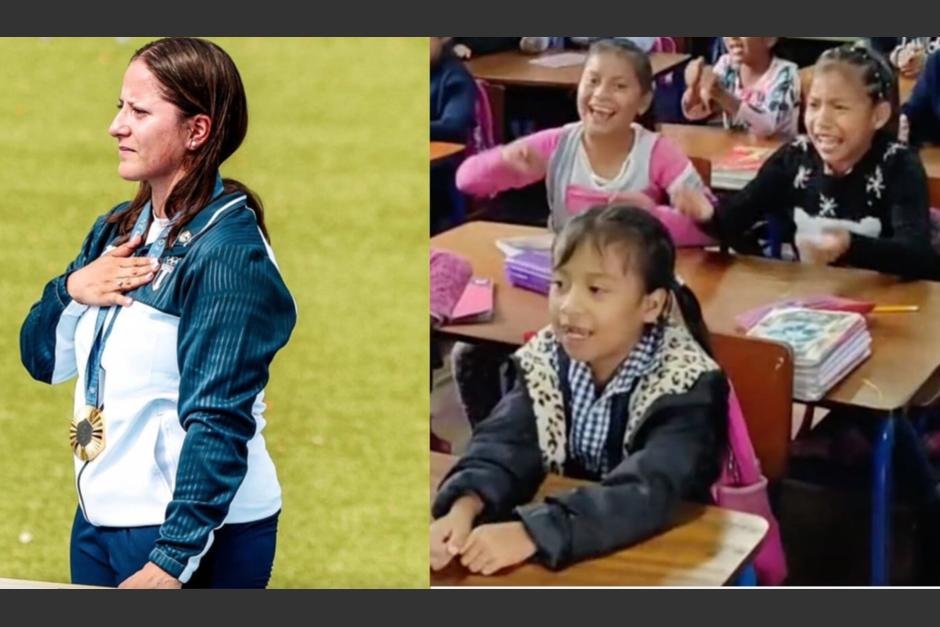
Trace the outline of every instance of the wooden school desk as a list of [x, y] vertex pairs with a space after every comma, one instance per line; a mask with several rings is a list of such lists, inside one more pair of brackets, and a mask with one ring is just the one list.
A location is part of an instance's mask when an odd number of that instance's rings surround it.
[[[873, 583], [887, 583], [886, 551], [891, 457], [896, 419], [911, 405], [938, 395], [940, 352], [940, 283], [924, 281], [904, 282], [890, 276], [864, 270], [815, 266], [746, 256], [728, 256], [688, 248], [679, 252], [677, 270], [699, 298], [708, 327], [715, 332], [737, 334], [733, 317], [745, 311], [783, 298], [824, 293], [869, 300], [882, 304], [918, 305], [918, 313], [874, 315], [871, 319], [872, 355], [830, 391], [822, 404], [855, 406], [875, 410], [884, 417], [876, 448], [873, 494]], [[538, 330], [549, 322], [545, 296], [510, 286], [504, 277], [504, 256], [494, 244], [497, 238], [544, 233], [545, 229], [487, 222], [471, 222], [432, 238], [431, 247], [450, 250], [471, 260], [475, 276], [492, 278], [496, 286], [493, 318], [491, 323], [443, 326], [441, 333], [469, 341], [496, 342], [512, 346], [521, 344], [525, 333]], [[909, 426], [904, 418], [901, 429]]]
[[[454, 561], [440, 572], [431, 571], [431, 586], [719, 586], [731, 582], [752, 556], [768, 529], [767, 521], [758, 516], [708, 506], [688, 504], [682, 507], [676, 525], [662, 534], [611, 555], [579, 563], [557, 572], [535, 564], [525, 564], [489, 577], [471, 574]], [[442, 478], [456, 462], [456, 457], [431, 452], [430, 492], [433, 499]], [[539, 491], [537, 499], [587, 483], [550, 474]]]
[[[699, 298], [707, 324], [715, 333], [738, 334], [733, 317], [752, 308], [785, 298], [823, 293], [870, 300], [883, 304], [919, 305], [918, 313], [875, 315], [870, 320], [874, 354], [827, 394], [826, 400], [831, 403], [888, 411], [908, 405], [927, 379], [940, 365], [940, 301], [940, 283], [923, 281], [903, 282], [889, 276], [864, 270], [818, 266], [746, 256], [726, 256], [697, 249], [679, 249], [678, 272]], [[546, 229], [490, 222], [470, 222], [431, 238], [432, 247], [450, 250], [471, 260], [475, 276], [491, 278], [495, 285], [494, 317], [489, 323], [452, 325], [441, 328], [443, 333], [463, 339], [520, 345], [526, 332], [537, 330], [548, 324], [547, 300], [543, 295], [512, 287], [505, 278], [503, 253], [493, 244], [497, 238], [544, 233]]]
[[430, 163], [432, 163], [450, 157], [463, 151], [465, 147], [461, 144], [446, 142], [442, 142], [430, 141]]
[[[574, 50], [548, 52], [536, 55], [524, 53], [520, 51], [509, 51], [478, 57], [467, 62], [467, 66], [475, 78], [498, 84], [514, 86], [564, 88], [574, 88], [578, 85], [583, 68], [583, 63], [557, 68], [545, 67], [530, 62], [535, 59], [548, 57], [556, 54], [578, 52]], [[672, 69], [691, 57], [687, 54], [654, 52], [649, 54], [654, 76], [658, 75]]]
[[779, 148], [784, 142], [778, 139], [759, 138], [747, 132], [735, 130], [730, 130], [715, 126], [672, 124], [661, 124], [658, 131], [661, 135], [668, 138], [688, 157], [704, 159], [713, 163], [729, 154], [733, 148], [740, 145], [771, 148]]

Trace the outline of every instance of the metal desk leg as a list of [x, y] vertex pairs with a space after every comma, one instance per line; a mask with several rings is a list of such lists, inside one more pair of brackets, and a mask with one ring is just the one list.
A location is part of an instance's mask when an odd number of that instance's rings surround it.
[[894, 444], [895, 414], [892, 410], [883, 421], [878, 430], [876, 437], [873, 464], [871, 539], [871, 584], [880, 586], [887, 585], [889, 576], [889, 550], [891, 505], [892, 457]]

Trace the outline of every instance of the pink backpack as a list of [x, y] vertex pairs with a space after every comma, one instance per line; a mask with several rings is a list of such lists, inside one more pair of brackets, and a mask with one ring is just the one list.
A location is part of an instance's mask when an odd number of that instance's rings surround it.
[[728, 396], [728, 449], [721, 476], [711, 490], [717, 506], [761, 516], [768, 522], [769, 528], [754, 557], [753, 563], [759, 584], [774, 586], [780, 585], [787, 576], [786, 560], [778, 523], [771, 509], [767, 490], [768, 480], [761, 474], [760, 465], [753, 448], [739, 401], [732, 387]]
[[485, 86], [485, 82], [479, 79], [475, 79], [476, 90], [475, 115], [475, 125], [469, 138], [466, 152], [467, 156], [477, 154], [496, 146], [494, 127], [493, 113]]
[[677, 49], [677, 45], [675, 39], [671, 37], [657, 37], [650, 52], [676, 53]]

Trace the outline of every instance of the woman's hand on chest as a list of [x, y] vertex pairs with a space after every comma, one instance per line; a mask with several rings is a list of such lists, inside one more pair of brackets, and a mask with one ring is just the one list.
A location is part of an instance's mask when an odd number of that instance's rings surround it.
[[159, 263], [156, 259], [145, 257], [131, 257], [134, 251], [142, 242], [139, 236], [106, 253], [94, 261], [69, 275], [66, 286], [69, 294], [73, 300], [84, 305], [105, 307], [115, 305], [128, 306], [134, 301], [124, 294], [152, 281]]

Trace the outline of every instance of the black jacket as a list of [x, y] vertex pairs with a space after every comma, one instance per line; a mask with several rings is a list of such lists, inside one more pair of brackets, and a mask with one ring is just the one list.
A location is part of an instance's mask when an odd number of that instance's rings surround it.
[[[607, 444], [612, 470], [603, 477], [590, 476], [566, 452], [570, 395], [565, 379], [547, 365], [554, 336], [546, 329], [515, 354], [519, 379], [514, 389], [502, 399], [490, 416], [476, 427], [467, 452], [444, 479], [431, 511], [436, 518], [446, 514], [455, 500], [470, 491], [476, 492], [486, 505], [480, 520], [520, 519], [538, 547], [536, 559], [550, 568], [562, 568], [572, 563], [618, 550], [658, 533], [668, 526], [680, 502], [687, 500], [710, 502], [710, 487], [718, 479], [726, 438], [728, 384], [724, 375], [682, 327], [670, 326], [664, 339], [664, 350], [658, 367], [637, 382], [630, 394], [615, 395]], [[530, 503], [549, 469], [573, 476], [601, 481], [597, 483], [549, 497], [544, 503]], [[559, 345], [559, 372], [567, 372], [568, 358]]]
[[828, 175], [821, 157], [807, 137], [801, 136], [777, 150], [763, 165], [756, 176], [744, 189], [720, 202], [713, 221], [705, 227], [724, 242], [744, 252], [750, 252], [744, 239], [748, 230], [769, 216], [775, 216], [784, 228], [786, 240], [792, 241], [797, 229], [797, 215], [805, 215], [809, 219], [825, 218], [860, 225], [864, 219], [880, 223], [880, 236], [872, 237], [852, 233], [849, 250], [837, 261], [843, 265], [869, 269], [910, 278], [940, 279], [940, 265], [930, 246], [927, 179], [917, 152], [895, 142], [885, 131], [877, 133], [869, 150], [850, 172], [842, 176]]

